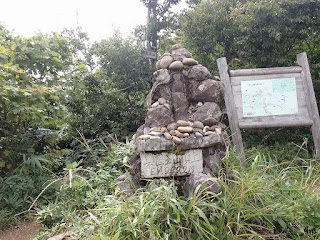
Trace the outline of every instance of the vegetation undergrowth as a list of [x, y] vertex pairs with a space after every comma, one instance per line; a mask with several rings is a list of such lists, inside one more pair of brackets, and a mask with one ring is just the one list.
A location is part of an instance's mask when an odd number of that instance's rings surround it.
[[[239, 160], [233, 151], [228, 151], [218, 180], [221, 185], [221, 192], [217, 194], [206, 192], [201, 188], [195, 189], [194, 193], [187, 198], [178, 195], [174, 180], [165, 185], [157, 185], [151, 181], [146, 187], [137, 190], [135, 194], [129, 197], [118, 191], [115, 179], [121, 173], [109, 167], [108, 161], [98, 164], [94, 167], [86, 170], [74, 165], [73, 170], [66, 168], [60, 184], [60, 191], [55, 200], [46, 206], [38, 207], [37, 212], [38, 220], [44, 224], [44, 228], [35, 239], [45, 239], [58, 233], [69, 231], [72, 239], [318, 239], [320, 235], [320, 212], [318, 176], [320, 169], [315, 159], [302, 159], [297, 156], [285, 161], [279, 162], [276, 156], [267, 155], [257, 151], [251, 154], [243, 168], [239, 167]], [[124, 145], [119, 143], [111, 149], [109, 161], [119, 163], [128, 152], [129, 144]]]
[[[157, 185], [151, 182], [129, 198], [117, 190], [116, 178], [127, 171], [125, 156], [129, 153], [129, 146], [109, 137], [108, 132], [117, 135], [122, 142], [144, 123], [147, 108], [145, 99], [154, 82], [152, 62], [141, 56], [141, 52], [149, 43], [160, 55], [170, 51], [173, 44], [182, 43], [199, 63], [207, 67], [213, 75], [218, 75], [216, 59], [225, 56], [231, 69], [291, 66], [295, 64], [296, 53], [307, 52], [317, 100], [320, 90], [320, 53], [319, 48], [320, 2], [307, 0], [278, 1], [248, 0], [244, 1], [222, 0], [209, 1], [197, 0], [188, 0], [189, 9], [177, 15], [168, 10], [180, 0], [152, 1], [141, 0], [153, 16], [150, 32], [145, 30], [146, 26], [140, 26], [134, 29], [134, 35], [124, 39], [118, 31], [110, 38], [93, 43], [79, 25], [76, 29], [65, 29], [59, 33], [46, 34], [38, 33], [31, 37], [19, 36], [0, 24], [0, 228], [6, 228], [21, 216], [28, 218], [35, 214], [43, 225], [43, 229], [36, 238], [45, 239], [59, 233], [69, 232], [73, 239], [319, 239], [320, 210], [318, 200], [319, 186], [318, 182], [319, 164], [309, 154], [313, 148], [310, 128], [286, 128], [246, 130], [243, 135], [248, 160], [242, 169], [233, 151], [228, 152], [218, 178], [222, 188], [218, 196], [198, 189], [187, 198], [178, 195], [174, 180], [166, 185]], [[301, 146], [290, 143], [302, 140]]]

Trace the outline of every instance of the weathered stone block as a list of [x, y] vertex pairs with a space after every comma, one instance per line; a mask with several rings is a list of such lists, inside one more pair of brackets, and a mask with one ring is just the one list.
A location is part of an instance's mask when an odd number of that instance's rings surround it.
[[172, 92], [172, 106], [173, 112], [175, 116], [176, 120], [188, 120], [188, 113], [189, 103], [185, 93], [177, 92]]
[[150, 108], [147, 114], [147, 116], [145, 121], [145, 125], [151, 127], [164, 127], [166, 126], [174, 120], [173, 117], [172, 112], [164, 106], [162, 105], [161, 105], [156, 108]]
[[128, 170], [134, 181], [135, 180], [137, 183], [140, 180], [141, 176], [141, 159], [139, 158], [135, 159], [130, 165], [131, 165], [129, 169]]
[[187, 78], [192, 79], [199, 81], [202, 81], [210, 78], [211, 75], [207, 68], [201, 65], [193, 65], [195, 66], [191, 67], [190, 71], [187, 76]]
[[158, 139], [152, 139], [144, 141], [138, 141], [136, 145], [136, 151], [141, 152], [146, 152], [163, 151], [167, 151], [172, 149], [175, 145], [175, 144], [173, 141], [162, 138]]
[[168, 84], [170, 81], [171, 80], [170, 77], [169, 71], [166, 69], [160, 69], [162, 70], [158, 71], [158, 76], [156, 78], [156, 82], [154, 83], [159, 84]]
[[201, 139], [203, 140], [200, 147], [203, 148], [210, 147], [217, 144], [222, 143], [222, 139], [221, 139], [220, 135], [219, 135], [215, 133], [207, 136], [205, 136]]
[[203, 102], [213, 102], [217, 103], [221, 102], [224, 98], [224, 91], [225, 93], [223, 82], [209, 79], [208, 79], [204, 81], [192, 92], [192, 98], [194, 101]]
[[222, 164], [222, 161], [221, 161], [225, 156], [225, 152], [221, 151], [218, 152], [212, 155], [210, 155], [204, 158], [204, 167], [205, 165], [204, 173], [209, 173], [212, 175], [218, 176], [218, 174]]
[[169, 87], [165, 86], [171, 82], [171, 78], [169, 73], [167, 69], [162, 69], [157, 71], [156, 72], [156, 80], [153, 85], [152, 88], [147, 97], [147, 102], [148, 106], [149, 106], [161, 97], [166, 98], [164, 99], [169, 100], [171, 95]]
[[190, 58], [192, 57], [191, 53], [186, 49], [184, 48], [180, 48], [172, 51], [172, 55], [175, 61], [176, 60], [182, 61], [184, 57], [185, 58]]
[[182, 138], [181, 141], [180, 146], [184, 149], [189, 149], [200, 148], [201, 144], [202, 144], [203, 140], [199, 138]]
[[[184, 187], [184, 194], [187, 198], [190, 194], [193, 194], [193, 192], [199, 185], [201, 186], [201, 190], [205, 193], [208, 191], [214, 193], [218, 193], [221, 191], [221, 187], [219, 183], [216, 179], [212, 178], [205, 174], [201, 173], [194, 173], [188, 177]], [[190, 191], [191, 189], [191, 193]]]
[[186, 85], [180, 80], [175, 80], [171, 82], [170, 87], [172, 92], [185, 92], [186, 94], [187, 90]]
[[171, 153], [152, 154], [152, 153], [140, 153], [141, 161], [141, 177], [144, 178], [167, 177], [176, 176], [184, 176], [189, 175], [195, 173], [201, 173], [203, 170], [203, 165], [202, 150], [198, 149], [192, 150], [187, 151], [182, 155], [178, 155]]
[[129, 173], [125, 173], [117, 178], [117, 184], [120, 191], [122, 192], [127, 196], [129, 196], [133, 195], [134, 191], [134, 183], [130, 174]]
[[199, 107], [193, 115], [192, 118], [193, 121], [198, 121], [203, 122], [208, 118], [214, 118], [218, 120], [221, 117], [222, 113], [219, 106], [216, 103], [212, 102], [206, 102], [201, 106]]

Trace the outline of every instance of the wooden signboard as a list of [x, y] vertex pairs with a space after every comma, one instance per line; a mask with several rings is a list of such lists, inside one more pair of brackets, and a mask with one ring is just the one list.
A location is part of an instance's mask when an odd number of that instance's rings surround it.
[[320, 124], [319, 115], [306, 53], [297, 54], [297, 59], [299, 66], [271, 68], [232, 70], [228, 70], [226, 58], [220, 58], [217, 60], [220, 77], [225, 85], [225, 100], [233, 142], [237, 148], [237, 153], [241, 158], [241, 162], [244, 163], [245, 159], [244, 151], [240, 129], [277, 127], [312, 126], [312, 132], [314, 141], [316, 157], [320, 157]]
[[152, 51], [149, 51], [145, 50], [147, 51], [142, 51], [142, 57], [147, 58], [153, 59], [157, 59], [157, 53]]

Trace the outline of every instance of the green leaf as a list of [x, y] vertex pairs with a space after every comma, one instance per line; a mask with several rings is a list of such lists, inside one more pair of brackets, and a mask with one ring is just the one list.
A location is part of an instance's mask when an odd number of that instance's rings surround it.
[[5, 166], [5, 162], [4, 161], [0, 161], [0, 168], [6, 167]]
[[116, 240], [119, 239], [120, 233], [120, 231], [119, 231], [113, 236], [112, 240]]
[[281, 219], [277, 219], [278, 222], [284, 230], [285, 229], [287, 228], [287, 224]]

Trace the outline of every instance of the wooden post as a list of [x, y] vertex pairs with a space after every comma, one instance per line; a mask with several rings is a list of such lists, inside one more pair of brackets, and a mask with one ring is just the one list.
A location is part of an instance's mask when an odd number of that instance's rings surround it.
[[230, 77], [228, 71], [227, 59], [224, 57], [222, 58], [217, 59], [217, 62], [221, 79], [224, 83], [225, 87], [225, 102], [231, 131], [232, 137], [233, 142], [236, 147], [236, 151], [239, 156], [240, 156], [240, 160], [241, 166], [243, 166], [245, 162], [245, 157], [244, 150], [241, 133], [239, 127], [238, 118], [234, 103], [234, 99], [232, 91]]
[[297, 55], [297, 59], [298, 63], [303, 69], [301, 74], [303, 79], [305, 91], [306, 93], [307, 105], [310, 117], [313, 121], [312, 130], [313, 137], [315, 149], [315, 156], [320, 159], [320, 124], [319, 113], [318, 109], [315, 95], [309, 66], [307, 56], [308, 55], [304, 52]]

